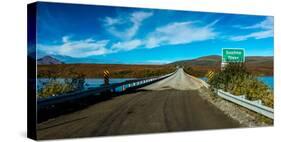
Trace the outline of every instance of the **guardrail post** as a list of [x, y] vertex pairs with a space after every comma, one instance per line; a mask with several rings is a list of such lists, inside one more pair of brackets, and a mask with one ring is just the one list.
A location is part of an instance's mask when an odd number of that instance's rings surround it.
[[261, 100], [257, 100], [253, 101], [254, 103], [259, 104], [260, 104], [261, 106], [262, 102]]
[[244, 99], [246, 99], [246, 95], [240, 95], [242, 96], [238, 96]]

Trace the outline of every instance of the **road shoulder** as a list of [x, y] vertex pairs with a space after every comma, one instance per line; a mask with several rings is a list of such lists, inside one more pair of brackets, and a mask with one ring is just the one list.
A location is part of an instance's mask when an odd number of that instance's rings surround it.
[[202, 98], [208, 101], [220, 110], [233, 119], [237, 121], [242, 125], [240, 126], [249, 127], [269, 126], [273, 126], [273, 121], [261, 115], [251, 111], [247, 109], [237, 105], [233, 103], [216, 96], [213, 95], [215, 94], [208, 89], [204, 87], [203, 87], [199, 89], [199, 93]]

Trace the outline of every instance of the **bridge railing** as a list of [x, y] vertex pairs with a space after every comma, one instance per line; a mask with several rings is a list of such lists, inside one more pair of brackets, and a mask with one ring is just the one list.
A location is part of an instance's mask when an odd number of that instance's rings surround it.
[[252, 101], [248, 100], [247, 100], [245, 96], [236, 96], [231, 94], [227, 92], [222, 91], [224, 90], [219, 89], [218, 91], [217, 89], [217, 95], [227, 100], [232, 102], [249, 109], [250, 110], [251, 110], [265, 116], [269, 118], [274, 119], [274, 110], [271, 108], [263, 105], [261, 101], [261, 100]]
[[118, 89], [119, 87], [119, 92], [120, 92], [131, 89], [136, 89], [138, 88], [152, 83], [163, 79], [168, 77], [174, 74], [175, 72], [169, 74], [158, 77], [154, 77], [141, 79], [129, 80], [120, 83], [116, 83], [105, 86], [102, 86], [95, 88], [88, 89], [77, 91], [66, 93], [55, 96], [51, 96], [47, 98], [38, 99], [37, 102], [37, 109], [45, 108], [46, 107], [50, 106], [54, 106], [57, 104], [65, 103], [69, 102], [73, 102], [73, 101], [88, 97], [92, 95], [99, 95], [104, 92], [116, 92]]

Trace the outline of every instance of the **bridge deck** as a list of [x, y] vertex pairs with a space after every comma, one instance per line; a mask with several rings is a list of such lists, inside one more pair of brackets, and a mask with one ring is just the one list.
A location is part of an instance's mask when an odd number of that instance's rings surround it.
[[191, 130], [203, 130], [208, 129], [231, 128], [240, 127], [239, 123], [231, 119], [211, 104], [200, 97], [197, 90], [192, 91], [190, 90], [173, 90], [152, 91], [141, 91], [126, 95], [115, 97], [110, 100], [98, 103], [87, 108], [70, 114], [60, 116], [54, 119], [49, 120], [39, 124], [37, 128], [38, 132], [38, 139], [46, 139], [94, 136], [118, 135], [125, 134], [136, 134], [143, 133], [164, 132], [178, 131]]

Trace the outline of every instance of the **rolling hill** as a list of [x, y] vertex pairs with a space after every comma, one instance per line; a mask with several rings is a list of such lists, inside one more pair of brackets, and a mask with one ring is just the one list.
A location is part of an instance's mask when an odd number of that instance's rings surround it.
[[[52, 57], [44, 57], [40, 59], [37, 63], [41, 63], [37, 67], [38, 77], [46, 77], [50, 74], [59, 77], [71, 77], [70, 72], [75, 72], [83, 74], [87, 77], [101, 78], [103, 75], [103, 70], [108, 69], [111, 73], [111, 77], [118, 78], [140, 78], [144, 77], [157, 76], [169, 73], [175, 70], [177, 66], [188, 67], [192, 68], [192, 75], [199, 77], [204, 77], [208, 71], [212, 70], [215, 71], [219, 71], [221, 66], [221, 56], [211, 55], [189, 60], [183, 60], [164, 65], [144, 65], [122, 64], [102, 64], [98, 63], [94, 64], [93, 63], [73, 64], [64, 63], [57, 59]], [[273, 75], [273, 57], [267, 56], [250, 56], [246, 58], [246, 66], [248, 70], [252, 73], [256, 75], [264, 75], [269, 76]]]
[[[210, 70], [220, 70], [221, 58], [221, 56], [216, 55], [212, 55], [210, 56], [206, 56], [194, 59], [189, 60], [185, 60], [177, 61], [170, 64], [173, 65], [178, 65], [188, 67], [192, 67], [195, 71], [205, 73]], [[273, 56], [249, 56], [245, 57], [245, 63], [248, 70], [253, 73], [257, 75], [273, 75]]]
[[216, 66], [220, 65], [221, 60], [221, 56], [213, 55], [209, 56], [200, 57], [195, 59], [185, 60], [177, 61], [170, 64], [174, 65], [178, 65], [193, 66], [210, 66], [208, 67]]

